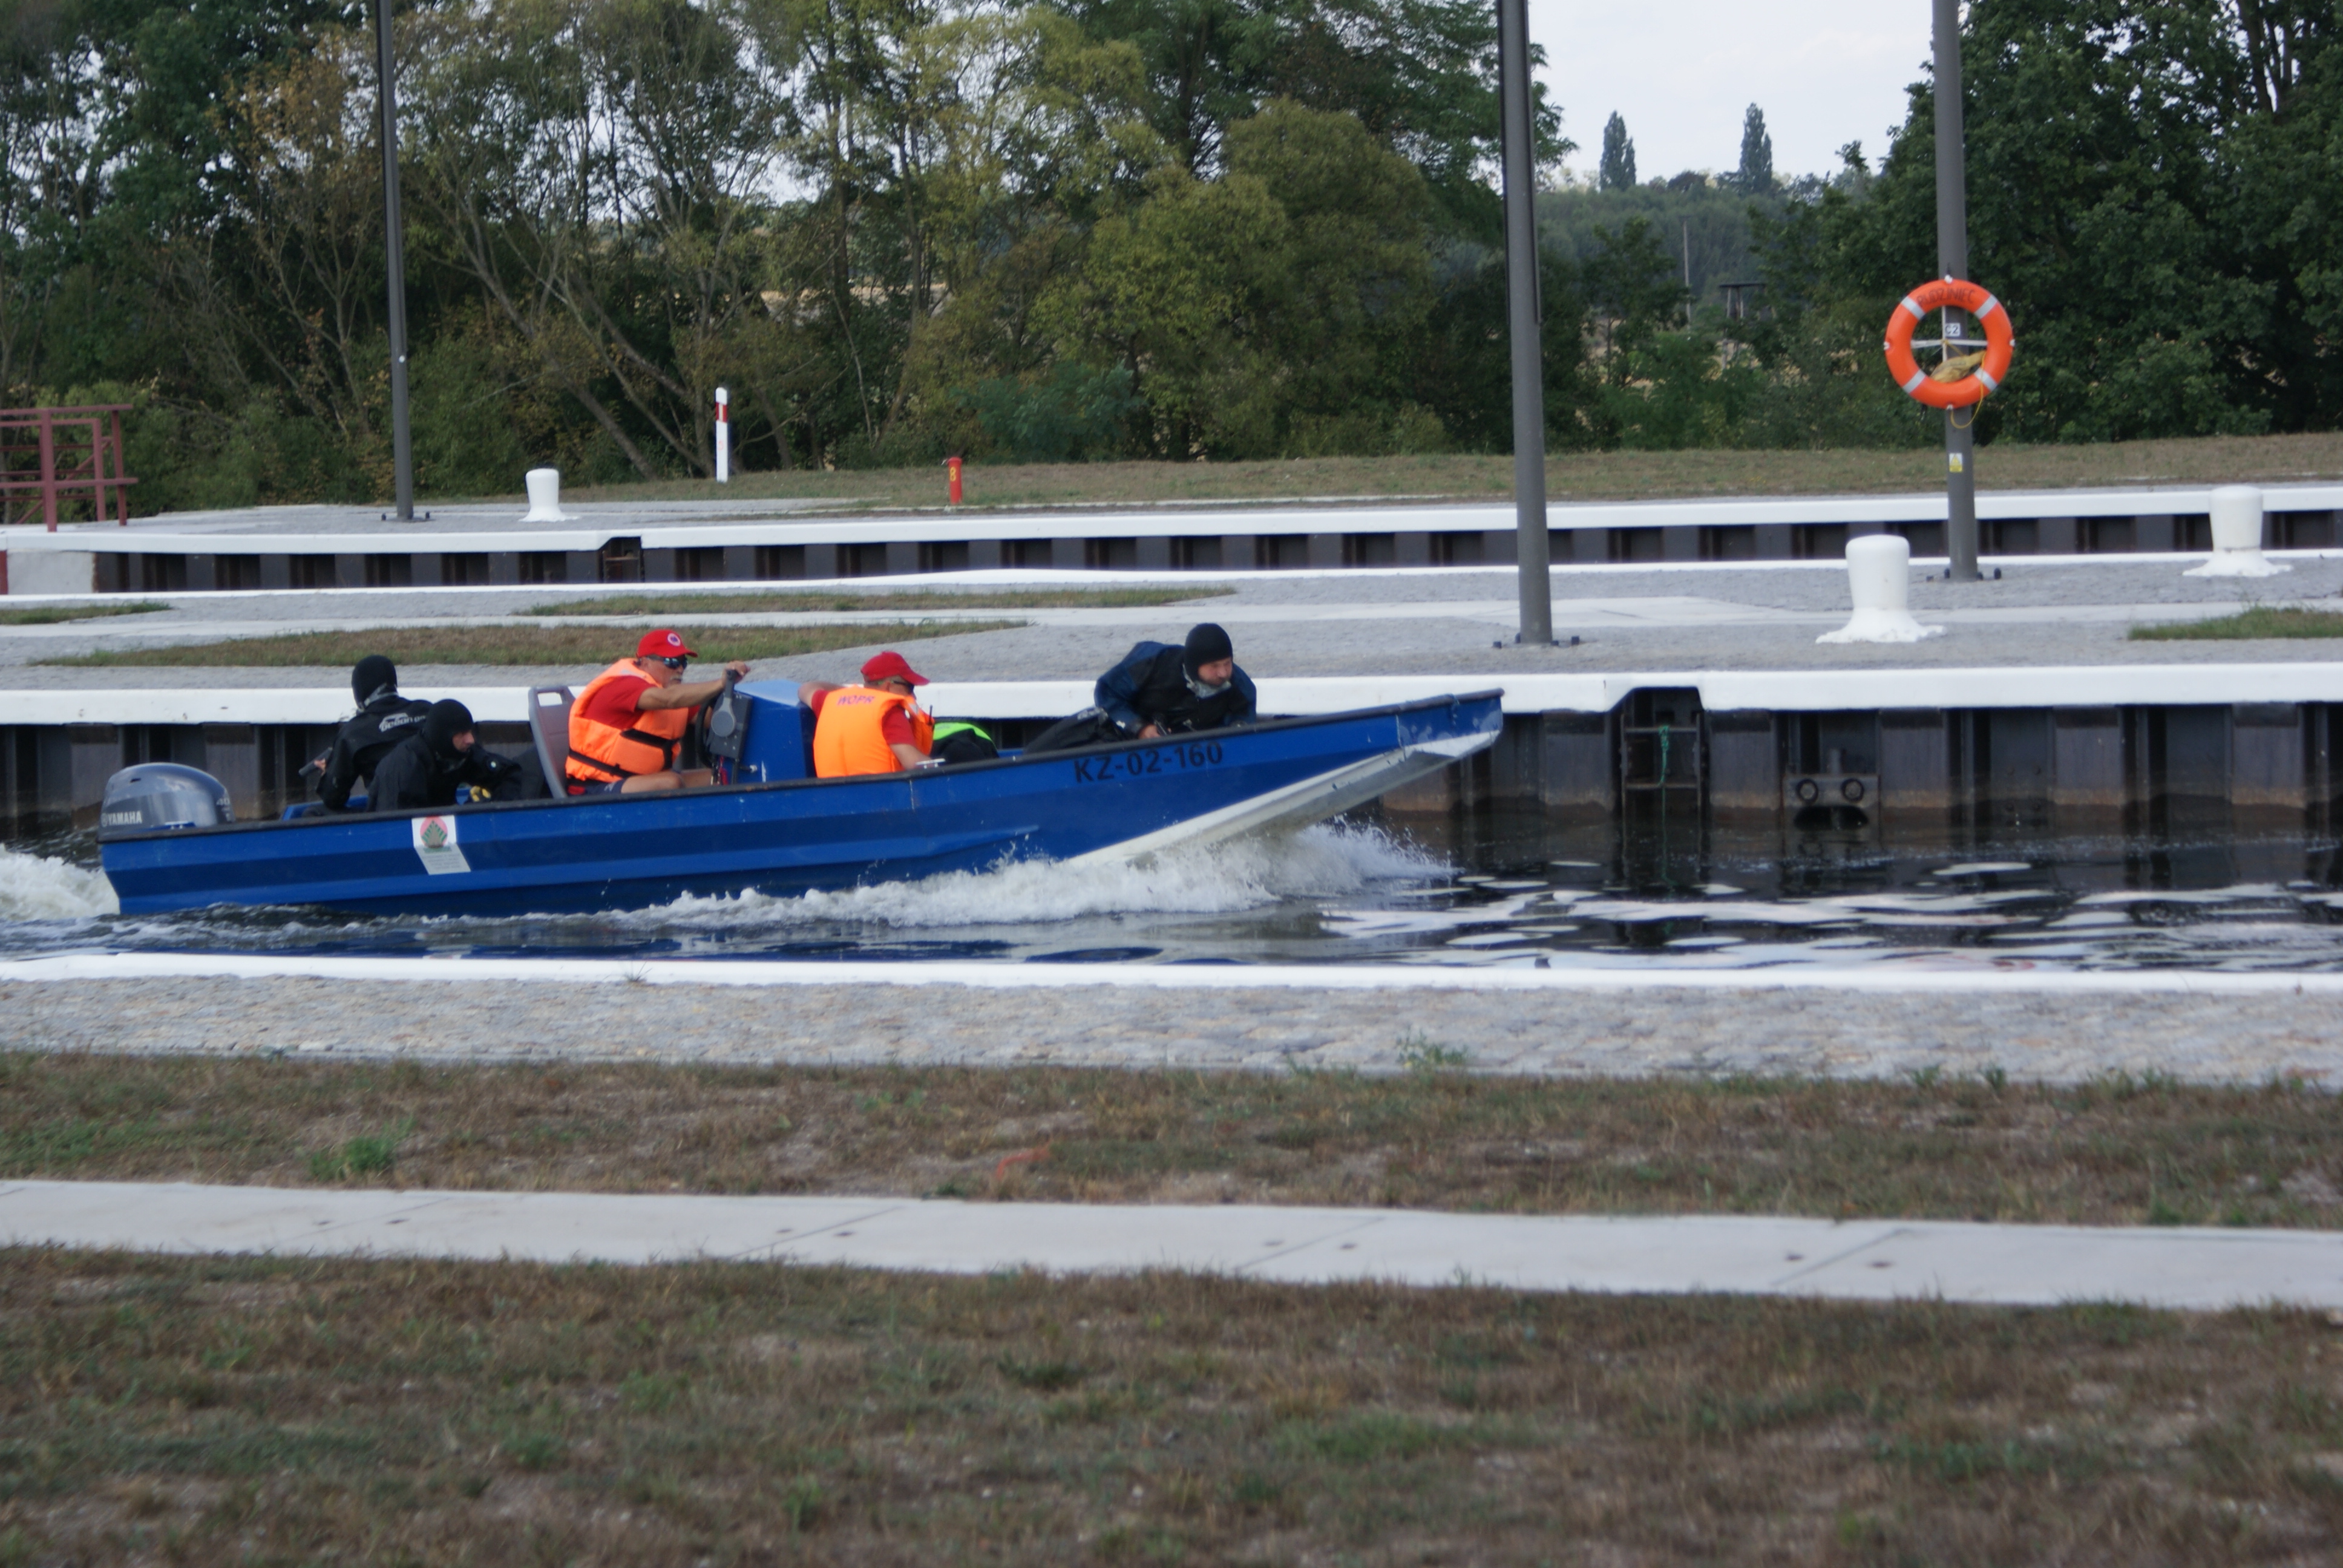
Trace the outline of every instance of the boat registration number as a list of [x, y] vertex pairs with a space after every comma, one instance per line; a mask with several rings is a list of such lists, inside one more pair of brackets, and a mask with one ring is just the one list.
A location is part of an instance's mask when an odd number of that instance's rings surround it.
[[1106, 782], [1111, 779], [1192, 770], [1219, 766], [1223, 760], [1222, 748], [1217, 741], [1195, 741], [1111, 756], [1077, 759], [1071, 762], [1076, 780], [1088, 783]]

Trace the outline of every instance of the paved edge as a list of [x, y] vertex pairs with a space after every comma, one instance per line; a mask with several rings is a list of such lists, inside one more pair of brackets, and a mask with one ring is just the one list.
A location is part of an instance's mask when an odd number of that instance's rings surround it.
[[1563, 962], [1552, 968], [1383, 965], [1093, 964], [802, 960], [419, 958], [176, 953], [96, 953], [0, 960], [0, 983], [199, 978], [731, 987], [947, 986], [1008, 990], [1092, 987], [1178, 990], [1301, 990], [1330, 992], [1459, 990], [1542, 994], [1658, 990], [1836, 991], [1875, 994], [2306, 996], [2343, 998], [2343, 973], [2182, 970], [2071, 970], [2036, 969], [2021, 960], [1978, 960], [1949, 953], [1845, 968], [1785, 966], [1771, 969], [1670, 967], [1647, 961], [1630, 967]]
[[1689, 987], [1635, 976], [1625, 985], [1558, 985], [1530, 970], [1531, 986], [1331, 986], [1313, 970], [1286, 986], [1249, 985], [1245, 970], [1161, 965], [1138, 988], [1072, 965], [1035, 983], [1021, 965], [967, 966], [994, 986], [899, 983], [906, 965], [780, 965], [787, 984], [731, 983], [730, 964], [675, 964], [668, 984], [625, 966], [594, 964], [589, 1025], [529, 961], [408, 960], [426, 982], [369, 975], [382, 961], [354, 960], [331, 973], [58, 979], [21, 985], [0, 965], [0, 1048], [45, 1053], [409, 1061], [440, 1067], [549, 1061], [777, 1069], [1033, 1070], [1389, 1074], [1432, 1070], [1522, 1079], [1870, 1080], [1940, 1076], [2070, 1084], [2118, 1075], [2213, 1085], [2343, 1087], [2343, 1044], [2333, 990], [2041, 990], [2012, 985], [1947, 991], [1743, 986], [1725, 974]]
[[744, 1197], [281, 1189], [176, 1183], [25, 1181], [0, 1185], [0, 1240], [7, 1244], [174, 1253], [643, 1264], [708, 1260], [968, 1275], [1029, 1267], [1065, 1275], [1175, 1270], [1301, 1284], [1358, 1282], [1556, 1292], [1746, 1294], [1838, 1301], [1927, 1301], [2012, 1307], [2118, 1301], [2183, 1312], [2270, 1305], [2343, 1308], [2343, 1232], [2099, 1228], [1747, 1217], [1508, 1216], [1363, 1209], [980, 1203], [840, 1197]]

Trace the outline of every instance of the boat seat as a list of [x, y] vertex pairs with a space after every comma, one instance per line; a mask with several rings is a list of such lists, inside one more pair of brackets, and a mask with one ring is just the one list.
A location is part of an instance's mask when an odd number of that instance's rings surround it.
[[530, 688], [528, 696], [529, 726], [548, 786], [555, 799], [567, 799], [566, 763], [568, 749], [569, 715], [575, 700], [572, 691], [565, 686]]

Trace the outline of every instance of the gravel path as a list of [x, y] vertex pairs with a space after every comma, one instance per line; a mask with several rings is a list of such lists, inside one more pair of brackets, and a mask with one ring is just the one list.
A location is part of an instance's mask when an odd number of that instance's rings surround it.
[[519, 1057], [769, 1064], [1038, 1065], [1212, 1070], [1399, 1071], [1428, 1043], [1462, 1053], [1474, 1071], [1547, 1076], [1766, 1075], [1896, 1078], [1930, 1070], [1967, 1076], [1998, 1066], [2014, 1079], [2068, 1082], [2117, 1071], [2207, 1082], [2258, 1083], [2283, 1075], [2343, 1085], [2343, 1003], [2319, 993], [1837, 991], [1827, 990], [1641, 988], [1630, 990], [1318, 992], [1291, 988], [1201, 989], [1177, 995], [1089, 984], [1014, 990], [960, 987], [595, 985], [590, 1000], [558, 983], [203, 978], [0, 982], [0, 1044], [17, 1050], [219, 1054], [314, 1052], [455, 1063]]

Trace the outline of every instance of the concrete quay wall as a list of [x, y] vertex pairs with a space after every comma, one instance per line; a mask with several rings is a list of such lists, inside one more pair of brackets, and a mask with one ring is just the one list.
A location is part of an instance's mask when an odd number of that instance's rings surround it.
[[[1658, 813], [1738, 829], [1853, 829], [1929, 838], [1964, 828], [2026, 828], [2075, 833], [2135, 831], [2184, 825], [2197, 831], [2323, 829], [2335, 820], [2343, 789], [2343, 702], [2104, 703], [2028, 707], [1867, 707], [1805, 711], [1744, 707], [1709, 709], [1695, 686], [1644, 686], [1604, 710], [1510, 711], [1495, 747], [1383, 798], [1383, 810], [1403, 819], [1498, 810], [1534, 814], [1557, 825], [1589, 825]], [[227, 786], [239, 818], [273, 817], [309, 794], [298, 770], [332, 742], [331, 722], [64, 723], [0, 725], [0, 829], [17, 839], [93, 826], [106, 781], [120, 767], [166, 759], [205, 769]], [[485, 743], [518, 756], [531, 746], [525, 724], [484, 720]], [[973, 711], [1015, 745], [1048, 719]]]
[[[1279, 569], [1511, 565], [1517, 557], [1510, 510], [1479, 506], [1199, 514], [983, 514], [705, 524], [624, 516], [534, 531], [508, 528], [302, 534], [175, 529], [165, 524], [15, 538], [0, 555], [0, 590], [15, 594], [146, 593], [427, 587], [519, 587], [613, 583], [809, 581], [999, 568], [1236, 572]], [[1549, 529], [1557, 563], [1609, 564], [1838, 559], [1850, 538], [1889, 532], [1907, 538], [1916, 558], [1945, 553], [1942, 498], [1879, 498], [1557, 506]], [[1980, 498], [1983, 552], [1991, 557], [2054, 557], [2187, 553], [2211, 548], [2205, 490], [1987, 496]], [[2264, 548], [2323, 550], [2343, 545], [2343, 486], [2268, 491]]]

